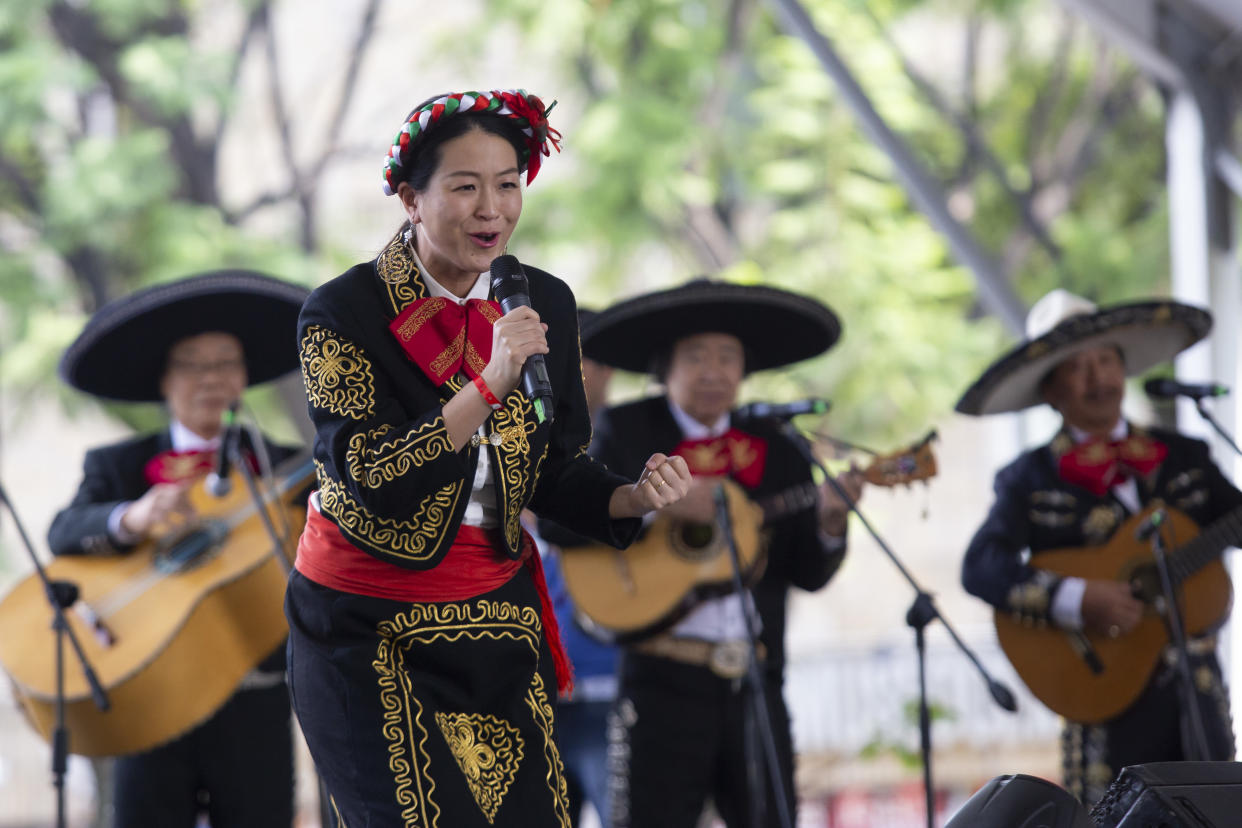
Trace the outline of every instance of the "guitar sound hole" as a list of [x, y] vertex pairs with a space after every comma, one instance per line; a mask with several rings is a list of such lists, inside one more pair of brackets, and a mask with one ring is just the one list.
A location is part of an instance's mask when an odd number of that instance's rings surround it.
[[161, 542], [154, 555], [154, 566], [160, 573], [171, 574], [188, 570], [200, 565], [212, 557], [228, 533], [228, 527], [223, 521], [213, 520], [196, 525]]
[[707, 560], [715, 556], [719, 551], [718, 534], [714, 525], [708, 524], [682, 523], [673, 530], [673, 542], [671, 546], [674, 552], [680, 557], [693, 561], [700, 561]]

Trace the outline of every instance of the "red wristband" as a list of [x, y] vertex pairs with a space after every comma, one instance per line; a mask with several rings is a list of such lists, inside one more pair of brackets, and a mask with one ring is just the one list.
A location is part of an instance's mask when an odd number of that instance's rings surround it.
[[503, 407], [500, 401], [486, 384], [481, 375], [477, 375], [473, 380], [474, 385], [488, 405], [494, 410], [498, 410]]

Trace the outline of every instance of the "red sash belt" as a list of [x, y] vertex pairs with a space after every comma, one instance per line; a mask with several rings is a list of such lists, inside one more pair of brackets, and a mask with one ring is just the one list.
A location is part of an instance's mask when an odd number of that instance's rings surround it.
[[302, 575], [319, 584], [344, 592], [403, 602], [434, 602], [463, 601], [493, 591], [508, 582], [523, 565], [529, 570], [540, 598], [542, 626], [551, 648], [560, 692], [572, 692], [572, 672], [548, 593], [540, 556], [530, 535], [523, 529], [521, 559], [514, 560], [501, 553], [502, 544], [497, 531], [461, 525], [451, 547], [438, 566], [428, 570], [408, 570], [385, 562], [365, 552], [344, 538], [338, 526], [322, 515], [312, 502], [308, 507], [306, 526], [300, 538], [294, 566]]

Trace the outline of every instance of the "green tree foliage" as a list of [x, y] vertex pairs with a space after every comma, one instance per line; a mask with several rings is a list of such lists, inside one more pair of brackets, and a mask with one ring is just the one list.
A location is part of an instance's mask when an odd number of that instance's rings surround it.
[[[525, 256], [579, 263], [572, 279], [594, 306], [701, 274], [776, 284], [821, 297], [843, 317], [846, 336], [828, 357], [753, 380], [755, 396], [827, 395], [837, 400], [833, 429], [848, 439], [881, 444], [913, 439], [950, 410], [955, 397], [1009, 338], [977, 305], [975, 284], [895, 181], [890, 160], [860, 134], [856, 120], [803, 42], [779, 29], [771, 3], [746, 0], [491, 0], [485, 26], [452, 26], [452, 37], [437, 38], [433, 16], [417, 12], [427, 59], [473, 65], [499, 32], [518, 31], [524, 54], [561, 79], [553, 123], [565, 131], [569, 171], [532, 192], [518, 241]], [[319, 182], [334, 153], [381, 1], [369, 0], [341, 28], [349, 49], [325, 134], [308, 137], [283, 98], [271, 16], [294, 5], [250, 0], [203, 4], [182, 0], [7, 0], [0, 10], [0, 368], [9, 383], [50, 385], [55, 357], [92, 309], [133, 288], [208, 267], [242, 265], [309, 280], [340, 270], [321, 238]], [[1101, 46], [1083, 24], [1042, 0], [811, 0], [807, 8], [882, 113], [944, 190], [952, 212], [999, 262], [1001, 271], [1027, 302], [1058, 283], [1105, 301], [1162, 289], [1166, 256], [1160, 100], [1135, 70]], [[288, 166], [287, 185], [240, 204], [221, 193], [220, 147], [236, 108], [240, 67], [248, 54], [268, 76], [271, 140]]]
[[[325, 146], [303, 170], [290, 163], [288, 190], [264, 195], [251, 204], [238, 204], [224, 195], [220, 173], [221, 148], [233, 124], [242, 63], [249, 55], [267, 71], [274, 142], [291, 159], [288, 111], [281, 98], [270, 3], [257, 0], [204, 4], [181, 0], [96, 0], [86, 3], [51, 0], [7, 0], [0, 5], [0, 171], [0, 369], [8, 392], [62, 391], [54, 379], [56, 359], [90, 314], [104, 303], [146, 285], [221, 267], [247, 267], [310, 283], [326, 269], [314, 212], [316, 174], [327, 164], [342, 105], [327, 136], [301, 134], [302, 146]], [[251, 226], [258, 210], [289, 204], [288, 233], [260, 233]], [[377, 1], [360, 5], [354, 53], [364, 54]], [[127, 406], [114, 411], [136, 425], [150, 423], [151, 413]], [[339, 96], [346, 101], [353, 78], [348, 75]]]
[[[539, 0], [495, 0], [493, 10], [522, 28], [531, 52], [555, 61], [563, 87], [548, 91], [572, 102], [582, 117], [562, 125], [577, 166], [524, 216], [523, 241], [555, 254], [565, 244], [591, 251], [589, 300], [597, 304], [706, 273], [744, 281], [763, 281], [821, 297], [843, 317], [845, 336], [831, 354], [778, 375], [756, 377], [751, 392], [774, 397], [819, 394], [836, 398], [833, 431], [862, 442], [913, 438], [950, 410], [957, 395], [1009, 339], [994, 319], [980, 318], [973, 282], [895, 181], [890, 160], [860, 134], [855, 119], [804, 43], [778, 29], [772, 5], [753, 0], [628, 0], [547, 4]], [[1045, 3], [1028, 0], [822, 1], [806, 4], [820, 31], [834, 44], [881, 114], [944, 188], [950, 206], [1028, 303], [1057, 284], [1109, 301], [1162, 288], [1166, 256], [1160, 101], [1134, 70], [1101, 47], [1081, 23]]]

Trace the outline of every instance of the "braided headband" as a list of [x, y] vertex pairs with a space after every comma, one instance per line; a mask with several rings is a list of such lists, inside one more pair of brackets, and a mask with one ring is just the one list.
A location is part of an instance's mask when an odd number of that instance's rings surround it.
[[521, 89], [457, 93], [438, 98], [413, 111], [393, 142], [386, 157], [383, 172], [383, 190], [386, 195], [395, 194], [400, 179], [398, 171], [410, 157], [420, 138], [444, 118], [457, 114], [476, 112], [486, 112], [509, 117], [519, 126], [526, 137], [526, 153], [519, 161], [527, 163], [527, 184], [532, 183], [541, 165], [541, 155], [550, 156], [549, 144], [560, 152], [560, 133], [548, 125], [546, 116], [552, 107], [545, 108], [541, 100]]

